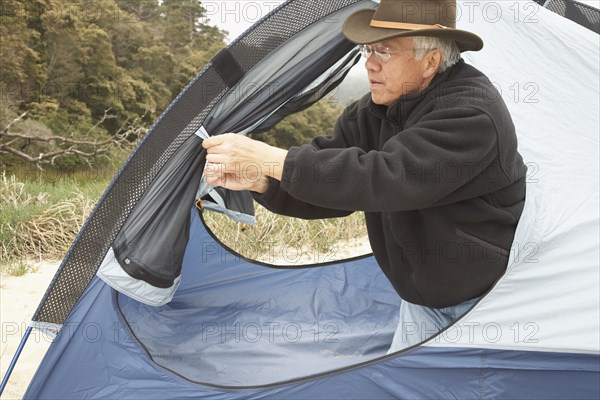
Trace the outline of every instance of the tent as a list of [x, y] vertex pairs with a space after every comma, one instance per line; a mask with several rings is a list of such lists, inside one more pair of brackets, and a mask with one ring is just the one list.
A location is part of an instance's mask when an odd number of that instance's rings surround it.
[[358, 59], [357, 49], [341, 36], [341, 21], [355, 9], [377, 6], [371, 0], [289, 0], [260, 21], [212, 60], [160, 117], [107, 190], [68, 253], [33, 318], [31, 328], [55, 331], [57, 335], [28, 388], [25, 398], [187, 398], [232, 399], [258, 398], [315, 399], [459, 398], [596, 399], [600, 396], [599, 140], [598, 10], [567, 0], [536, 2], [460, 2], [459, 26], [482, 35], [487, 48], [478, 54], [465, 54], [466, 60], [486, 72], [501, 92], [517, 126], [520, 150], [528, 166], [527, 199], [511, 252], [507, 272], [478, 304], [457, 322], [423, 343], [398, 353], [386, 355], [396, 324], [400, 301], [371, 256], [299, 267], [272, 266], [243, 258], [218, 240], [204, 224], [202, 212], [220, 211], [245, 222], [253, 218], [247, 194], [221, 191], [204, 184], [201, 176], [204, 157], [200, 142], [207, 135], [230, 131], [245, 133], [266, 130], [289, 114], [309, 106], [335, 88]]

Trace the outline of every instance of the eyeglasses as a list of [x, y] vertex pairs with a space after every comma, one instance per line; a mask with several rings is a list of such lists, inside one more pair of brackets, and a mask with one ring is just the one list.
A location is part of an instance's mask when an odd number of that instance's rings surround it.
[[359, 48], [362, 56], [367, 59], [374, 53], [379, 60], [383, 62], [387, 62], [391, 59], [392, 55], [398, 54], [403, 51], [408, 51], [414, 49], [406, 49], [398, 51], [392, 51], [389, 47], [383, 46], [373, 46], [368, 44], [366, 45], [360, 45]]

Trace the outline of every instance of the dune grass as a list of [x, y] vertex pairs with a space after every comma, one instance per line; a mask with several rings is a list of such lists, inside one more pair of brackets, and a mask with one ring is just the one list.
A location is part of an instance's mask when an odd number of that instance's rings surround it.
[[47, 174], [20, 179], [3, 171], [0, 177], [0, 267], [3, 271], [16, 275], [27, 272], [22, 266], [22, 261], [26, 259], [59, 259], [63, 257], [108, 183], [108, 179], [104, 177], [96, 177], [92, 179], [90, 175], [81, 173], [75, 174]]
[[[25, 260], [58, 260], [62, 259], [111, 179], [110, 175], [85, 172], [70, 174], [47, 174], [18, 178], [14, 175], [3, 172], [0, 177], [0, 270], [11, 275], [22, 275], [29, 271]], [[302, 259], [301, 264], [336, 260], [335, 244], [366, 236], [363, 213], [357, 213], [345, 218], [308, 221], [276, 215], [256, 204], [257, 226], [251, 226], [238, 223], [221, 214], [206, 211], [203, 215], [208, 226], [223, 243], [248, 258], [272, 263], [282, 259]]]
[[207, 225], [224, 244], [235, 250], [244, 257], [269, 263], [278, 263], [282, 261], [293, 261], [297, 264], [309, 264], [339, 259], [337, 244], [341, 242], [349, 242], [366, 236], [366, 229], [363, 213], [356, 213], [344, 218], [313, 220], [303, 220], [274, 214], [255, 203], [255, 211], [257, 222], [256, 226], [252, 226], [238, 223], [221, 214], [206, 211], [204, 217]]

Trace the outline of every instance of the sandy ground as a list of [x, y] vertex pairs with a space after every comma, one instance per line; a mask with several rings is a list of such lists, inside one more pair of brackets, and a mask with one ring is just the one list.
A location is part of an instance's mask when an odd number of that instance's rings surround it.
[[[0, 376], [4, 376], [31, 319], [61, 262], [31, 262], [34, 271], [18, 277], [0, 273]], [[51, 342], [51, 337], [37, 330], [33, 330], [11, 376], [1, 399], [21, 399], [26, 390], [28, 385]], [[279, 265], [302, 264], [309, 264], [347, 258], [370, 253], [371, 251], [367, 238], [340, 243], [327, 252], [319, 253], [295, 249], [285, 249], [273, 260], [267, 261]]]
[[[0, 376], [4, 377], [6, 371], [32, 317], [57, 270], [60, 263], [41, 262], [32, 264], [34, 271], [18, 277], [0, 274]], [[51, 342], [51, 338], [44, 335], [39, 331], [33, 330], [12, 374], [1, 399], [21, 399], [35, 371]]]
[[266, 255], [261, 261], [276, 265], [306, 265], [320, 263], [324, 263], [332, 261], [350, 258], [370, 253], [372, 252], [367, 236], [363, 238], [340, 242], [334, 245], [328, 251], [320, 251], [303, 247], [291, 247], [285, 248], [279, 247], [275, 247], [271, 253]]

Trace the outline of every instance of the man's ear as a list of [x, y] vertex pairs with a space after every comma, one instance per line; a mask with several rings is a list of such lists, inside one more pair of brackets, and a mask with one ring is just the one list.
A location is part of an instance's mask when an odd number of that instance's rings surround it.
[[445, 57], [443, 52], [438, 49], [434, 49], [425, 55], [425, 69], [423, 73], [423, 78], [429, 79], [435, 76], [440, 68], [443, 62]]

